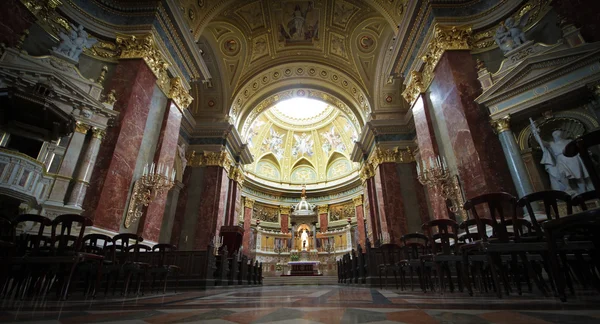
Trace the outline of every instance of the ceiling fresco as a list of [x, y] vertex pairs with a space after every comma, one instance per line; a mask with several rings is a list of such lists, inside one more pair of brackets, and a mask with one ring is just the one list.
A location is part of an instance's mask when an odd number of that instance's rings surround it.
[[246, 171], [262, 179], [269, 180], [275, 183], [282, 183], [294, 185], [325, 183], [356, 175], [357, 167], [348, 157], [358, 136], [357, 128], [342, 111], [324, 102], [313, 99], [296, 98], [279, 102], [266, 110], [254, 120], [243, 136], [254, 158], [254, 163], [246, 166]]

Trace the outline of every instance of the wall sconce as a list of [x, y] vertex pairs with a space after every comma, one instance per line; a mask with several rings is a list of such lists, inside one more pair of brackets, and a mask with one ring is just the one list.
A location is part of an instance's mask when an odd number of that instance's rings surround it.
[[159, 194], [169, 190], [174, 184], [175, 172], [174, 168], [169, 174], [169, 167], [159, 163], [157, 166], [153, 163], [145, 166], [144, 167], [143, 175], [135, 182], [128, 209], [125, 220], [124, 227], [128, 228], [142, 216], [142, 206], [148, 206]]

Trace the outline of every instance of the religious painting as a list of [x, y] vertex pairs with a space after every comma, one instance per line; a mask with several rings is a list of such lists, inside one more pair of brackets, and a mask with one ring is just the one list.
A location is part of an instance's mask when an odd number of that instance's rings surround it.
[[280, 175], [279, 168], [271, 162], [266, 160], [262, 160], [257, 163], [256, 170], [257, 175], [261, 176], [268, 179], [278, 181], [280, 180]]
[[242, 7], [235, 13], [240, 16], [248, 25], [253, 30], [257, 29], [264, 26], [264, 16], [260, 1], [255, 2], [251, 3]]
[[344, 158], [341, 158], [331, 163], [327, 170], [327, 178], [330, 179], [334, 179], [349, 174], [352, 170], [352, 166], [349, 160], [348, 160]]
[[339, 56], [343, 58], [347, 58], [347, 54], [346, 50], [345, 39], [342, 35], [331, 33], [330, 50], [331, 53], [335, 55]]
[[253, 207], [253, 215], [252, 213], [254, 219], [258, 219], [262, 221], [275, 223], [279, 222], [279, 208], [277, 207], [271, 207], [264, 205], [257, 204], [255, 203]]
[[306, 166], [301, 166], [295, 169], [294, 169], [291, 175], [291, 181], [294, 183], [308, 183], [315, 182], [317, 179], [317, 175], [315, 171], [311, 168]]
[[271, 128], [270, 133], [263, 141], [263, 146], [262, 148], [263, 152], [271, 152], [279, 161], [283, 156], [284, 152], [283, 143], [283, 137], [286, 135], [283, 133], [278, 133], [275, 129]]
[[286, 44], [303, 43], [309, 43], [319, 38], [319, 10], [314, 7], [313, 1], [293, 1], [283, 3], [278, 19], [280, 20], [278, 35], [280, 42], [285, 42]]
[[252, 60], [258, 59], [259, 58], [268, 54], [268, 49], [267, 36], [265, 35], [261, 35], [263, 36], [256, 37], [253, 42], [252, 56]]
[[338, 120], [343, 126], [343, 131], [350, 135], [352, 142], [358, 141], [358, 134], [355, 127], [354, 127], [352, 123], [348, 118], [344, 116], [340, 116], [339, 118], [338, 116]]
[[330, 130], [325, 132], [321, 133], [322, 141], [322, 148], [326, 156], [329, 156], [329, 153], [335, 150], [342, 152], [346, 151], [346, 147], [340, 135], [335, 132], [335, 127], [332, 125]]
[[355, 207], [353, 202], [343, 204], [339, 205], [334, 205], [330, 206], [329, 211], [330, 209], [330, 220], [333, 221], [341, 220], [345, 220], [349, 217], [351, 218], [355, 216]]
[[333, 24], [337, 25], [343, 28], [345, 28], [350, 19], [359, 9], [359, 8], [346, 1], [342, 0], [337, 0], [334, 5], [333, 18]]
[[295, 157], [302, 156], [306, 155], [310, 157], [314, 154], [313, 150], [314, 142], [312, 138], [311, 140], [312, 135], [304, 133], [300, 135], [294, 134], [295, 143], [292, 148], [292, 155]]

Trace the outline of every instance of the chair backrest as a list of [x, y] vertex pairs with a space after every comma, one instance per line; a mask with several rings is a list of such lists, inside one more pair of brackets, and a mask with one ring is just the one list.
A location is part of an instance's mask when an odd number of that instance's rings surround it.
[[430, 221], [426, 224], [425, 228], [428, 234], [431, 247], [434, 254], [440, 254], [449, 255], [454, 253], [458, 254], [458, 235], [458, 225], [454, 220], [448, 219], [438, 219]]
[[15, 243], [16, 235], [16, 233], [14, 225], [12, 221], [6, 218], [2, 217], [0, 217], [0, 241]]
[[[393, 265], [397, 263], [402, 260], [402, 249], [399, 245], [391, 243], [387, 243], [389, 244], [384, 244], [379, 247], [380, 252], [381, 250], [383, 264], [388, 265]], [[356, 259], [356, 255], [354, 250], [352, 250], [352, 260]]]
[[[62, 254], [72, 252], [77, 252], [81, 251], [86, 227], [94, 224], [89, 218], [80, 215], [72, 214], [64, 214], [56, 217], [52, 222], [52, 237], [53, 247], [55, 250], [56, 254]], [[80, 226], [78, 235], [71, 235], [74, 229], [73, 224], [76, 224]]]
[[40, 251], [40, 242], [44, 242], [48, 240], [43, 235], [45, 227], [51, 225], [51, 220], [45, 216], [30, 214], [22, 214], [17, 217], [14, 221], [15, 230], [21, 223], [25, 223], [29, 222], [33, 223], [33, 227], [38, 226], [37, 234], [21, 233], [17, 240], [17, 244], [18, 254], [22, 255], [26, 253], [32, 255], [37, 255]]
[[427, 236], [421, 233], [410, 233], [402, 236], [401, 240], [404, 251], [404, 256], [409, 259], [419, 259], [420, 256], [427, 254], [429, 239]]
[[[109, 248], [112, 254], [111, 258], [115, 261], [124, 262], [129, 260], [129, 249], [130, 245], [138, 244], [143, 241], [142, 237], [136, 234], [130, 233], [121, 233], [116, 235], [112, 237], [113, 244], [106, 248]], [[116, 258], [119, 257], [119, 260]]]
[[508, 241], [510, 236], [506, 228], [507, 224], [506, 221], [516, 217], [517, 199], [511, 194], [504, 192], [495, 192], [481, 195], [467, 200], [464, 205], [464, 209], [468, 211], [477, 222], [479, 235], [483, 241], [488, 241], [488, 236], [484, 230], [485, 226], [481, 220], [485, 218], [480, 216], [477, 210], [482, 205], [488, 207], [489, 217], [492, 221], [494, 230], [494, 236], [501, 241], [506, 242]]
[[147, 252], [151, 252], [153, 248], [149, 246], [144, 244], [140, 244], [138, 243], [139, 244], [135, 244], [128, 246], [127, 250], [128, 250], [130, 257], [130, 261], [137, 262], [141, 261], [140, 258], [141, 257], [141, 253]]
[[166, 265], [166, 259], [169, 252], [176, 251], [177, 249], [178, 248], [174, 245], [165, 243], [161, 243], [157, 244], [152, 247], [152, 251], [158, 253], [156, 262], [158, 266], [162, 266]]
[[112, 237], [102, 234], [95, 233], [93, 234], [88, 234], [84, 236], [83, 241], [84, 241], [83, 246], [83, 251], [94, 254], [107, 256], [108, 251], [107, 246], [112, 245], [113, 241]]
[[[473, 218], [466, 220], [459, 224], [459, 229], [465, 231], [459, 235], [459, 241], [466, 243], [474, 242], [482, 239], [482, 235], [479, 234], [481, 232], [487, 235], [487, 227], [491, 228], [493, 234], [493, 224], [491, 219], [484, 218], [480, 219], [480, 222]], [[482, 228], [478, 227], [480, 223], [484, 227]]]
[[596, 197], [600, 199], [600, 176], [597, 171], [593, 160], [590, 155], [589, 148], [593, 146], [600, 145], [600, 129], [599, 129], [583, 135], [570, 142], [564, 149], [563, 154], [567, 157], [575, 157], [578, 153], [588, 172], [591, 181], [595, 188]]
[[587, 209], [587, 202], [599, 199], [596, 193], [596, 191], [589, 191], [582, 193], [572, 197], [572, 205], [580, 207], [582, 211], [588, 210]]
[[560, 218], [558, 203], [561, 202], [565, 203], [567, 209], [566, 214], [572, 214], [572, 203], [571, 196], [566, 192], [554, 190], [549, 190], [547, 191], [542, 191], [529, 194], [519, 199], [517, 203], [518, 207], [525, 207], [530, 216], [531, 222], [536, 231], [541, 233], [542, 229], [537, 220], [534, 211], [533, 204], [539, 202], [543, 202], [544, 210], [546, 216], [546, 220], [550, 220]]

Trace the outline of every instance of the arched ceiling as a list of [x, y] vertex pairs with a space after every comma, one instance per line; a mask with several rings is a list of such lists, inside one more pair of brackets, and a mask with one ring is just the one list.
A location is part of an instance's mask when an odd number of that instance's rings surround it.
[[193, 91], [195, 99], [190, 111], [198, 119], [220, 116], [235, 124], [241, 132], [245, 119], [260, 102], [281, 91], [302, 87], [316, 89], [326, 92], [349, 107], [359, 122], [364, 124], [375, 109], [400, 109], [404, 107], [400, 86], [387, 83], [391, 61], [386, 55], [397, 31], [397, 27], [403, 16], [407, 0], [319, 0], [309, 1], [287, 0], [276, 1], [258, 0], [254, 1], [242, 0], [180, 0], [180, 5], [197, 40], [213, 79], [211, 83], [195, 84]]

